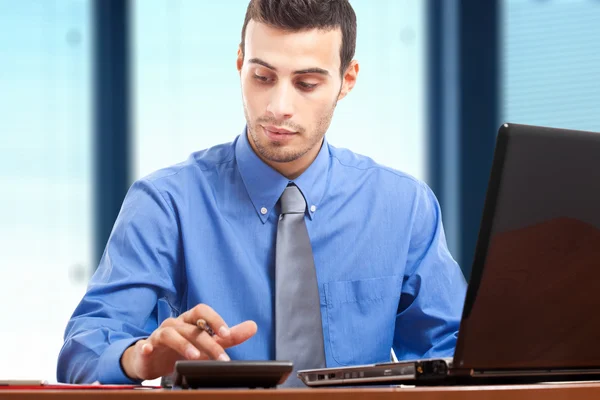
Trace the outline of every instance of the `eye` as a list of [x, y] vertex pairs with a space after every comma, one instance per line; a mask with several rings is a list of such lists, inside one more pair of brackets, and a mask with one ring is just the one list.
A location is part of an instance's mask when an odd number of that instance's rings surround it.
[[300, 88], [304, 90], [309, 91], [313, 89], [319, 85], [317, 84], [312, 84], [300, 81], [296, 83]]
[[254, 73], [253, 78], [261, 82], [265, 82], [265, 83], [270, 81], [269, 77], [264, 76]]

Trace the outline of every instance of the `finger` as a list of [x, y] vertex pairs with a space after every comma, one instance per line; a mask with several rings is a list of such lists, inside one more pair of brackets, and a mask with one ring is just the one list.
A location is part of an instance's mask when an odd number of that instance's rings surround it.
[[181, 315], [180, 318], [187, 323], [195, 325], [199, 319], [204, 319], [213, 330], [222, 338], [227, 338], [230, 334], [230, 329], [220, 315], [208, 305], [204, 304], [199, 304]]
[[[230, 359], [221, 345], [220, 345], [206, 332], [192, 325], [180, 320], [173, 325], [168, 327], [168, 328], [176, 330], [187, 342], [191, 344], [204, 355], [211, 359], [225, 361], [229, 361]], [[189, 354], [184, 355], [190, 359]], [[196, 360], [198, 357], [194, 357]]]
[[197, 335], [195, 343], [197, 347], [201, 349], [202, 353], [208, 356], [210, 359], [222, 361], [230, 361], [230, 359], [221, 345], [215, 340], [216, 336], [212, 338], [206, 331], [199, 331], [201, 332]]
[[185, 324], [181, 324], [178, 326], [172, 326], [162, 327], [158, 329], [150, 336], [149, 340], [153, 345], [160, 346], [164, 346], [172, 349], [187, 359], [196, 359], [200, 358], [201, 354], [198, 348], [187, 339], [180, 331], [185, 331], [186, 328], [196, 329], [195, 327]]
[[230, 335], [226, 338], [216, 338], [217, 343], [224, 348], [232, 347], [244, 342], [256, 334], [257, 330], [257, 324], [253, 321], [249, 320], [241, 323], [230, 328]]

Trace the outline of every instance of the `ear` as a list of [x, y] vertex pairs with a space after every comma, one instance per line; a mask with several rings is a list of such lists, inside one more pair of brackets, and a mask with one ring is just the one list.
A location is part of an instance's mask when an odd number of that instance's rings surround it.
[[244, 55], [242, 51], [241, 47], [238, 47], [237, 57], [236, 64], [237, 69], [240, 74], [241, 74], [241, 70], [243, 65]]
[[338, 96], [338, 101], [345, 97], [353, 88], [356, 82], [359, 69], [359, 64], [357, 60], [352, 60], [350, 64], [346, 70], [343, 77], [342, 86], [340, 92]]

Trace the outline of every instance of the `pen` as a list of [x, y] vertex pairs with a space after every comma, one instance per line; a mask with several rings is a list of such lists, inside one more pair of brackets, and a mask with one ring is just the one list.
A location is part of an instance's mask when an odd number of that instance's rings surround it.
[[198, 319], [196, 323], [196, 326], [200, 329], [206, 332], [211, 336], [214, 336], [215, 334], [213, 330], [204, 319]]

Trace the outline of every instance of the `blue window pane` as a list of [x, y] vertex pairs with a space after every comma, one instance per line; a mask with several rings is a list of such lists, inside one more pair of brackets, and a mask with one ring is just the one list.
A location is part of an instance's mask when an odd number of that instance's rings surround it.
[[90, 49], [89, 0], [0, 0], [0, 180], [2, 187], [0, 202], [0, 240], [2, 252], [0, 263], [0, 318], [2, 324], [0, 331], [0, 375], [4, 378], [35, 378], [55, 380], [57, 358], [66, 322], [83, 293], [90, 269], [91, 222], [90, 175]]
[[501, 25], [503, 30], [502, 63], [503, 75], [503, 120], [516, 123], [535, 124], [576, 129], [600, 131], [600, 39], [600, 2], [596, 0], [504, 0]]

